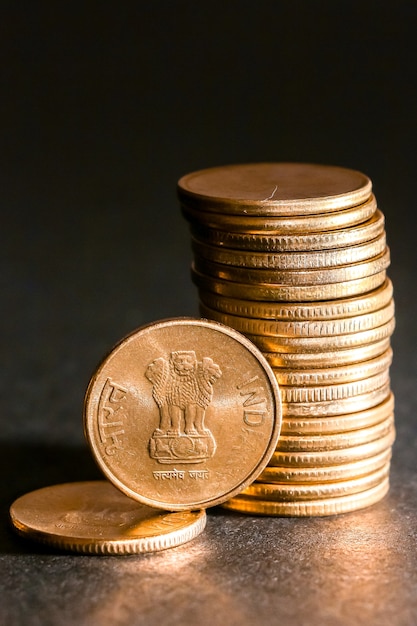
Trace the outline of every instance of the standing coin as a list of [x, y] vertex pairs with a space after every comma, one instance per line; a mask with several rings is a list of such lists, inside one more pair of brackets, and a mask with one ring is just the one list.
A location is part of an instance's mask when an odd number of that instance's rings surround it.
[[281, 406], [276, 378], [263, 356], [248, 340], [236, 331], [217, 323], [194, 319], [183, 318], [162, 321], [140, 328], [118, 344], [102, 363], [92, 378], [86, 394], [84, 416], [85, 432], [96, 461], [106, 476], [123, 492], [142, 503], [169, 510], [180, 510], [217, 505], [239, 492], [256, 478], [267, 464], [277, 444], [281, 422]]
[[162, 512], [140, 504], [127, 497], [109, 483], [104, 481], [92, 481], [56, 485], [36, 490], [17, 499], [10, 508], [10, 517], [15, 530], [22, 536], [63, 549], [84, 553], [99, 554], [132, 554], [158, 551], [177, 546], [187, 542], [200, 534], [204, 529], [206, 522], [205, 510], [170, 513]]

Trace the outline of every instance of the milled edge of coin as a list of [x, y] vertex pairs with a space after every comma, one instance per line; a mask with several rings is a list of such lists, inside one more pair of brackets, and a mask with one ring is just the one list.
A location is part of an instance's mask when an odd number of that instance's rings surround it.
[[299, 352], [289, 353], [264, 351], [263, 354], [273, 368], [284, 367], [302, 371], [306, 368], [311, 368], [315, 367], [319, 368], [349, 365], [370, 359], [380, 355], [390, 347], [390, 337], [385, 338], [359, 347], [336, 349], [332, 351], [314, 352]]
[[316, 452], [343, 449], [360, 445], [373, 441], [386, 435], [394, 425], [394, 415], [391, 414], [387, 417], [382, 419], [377, 423], [370, 426], [363, 427], [343, 433], [336, 433], [316, 435], [285, 436], [280, 436], [276, 450], [284, 452]]
[[381, 467], [365, 475], [332, 483], [318, 483], [303, 485], [294, 483], [288, 484], [256, 482], [249, 486], [239, 495], [247, 496], [266, 501], [281, 501], [298, 502], [306, 500], [318, 500], [326, 498], [333, 498], [360, 492], [380, 484], [382, 480], [388, 476], [391, 463], [387, 462]]
[[389, 432], [385, 435], [376, 440], [352, 447], [326, 451], [312, 452], [286, 452], [276, 451], [271, 458], [269, 465], [274, 466], [307, 467], [337, 465], [375, 456], [392, 445], [394, 442], [396, 433], [393, 425]]
[[[279, 437], [282, 419], [282, 405], [277, 381], [272, 369], [265, 358], [257, 347], [241, 333], [229, 327], [214, 321], [200, 318], [179, 317], [160, 320], [139, 327], [116, 343], [102, 360], [91, 378], [85, 394], [84, 405], [84, 428], [85, 436], [97, 464], [106, 477], [119, 489], [129, 497], [148, 506], [165, 509], [169, 511], [178, 511], [212, 507], [220, 504], [252, 483], [267, 465], [275, 449]], [[226, 335], [247, 349], [258, 362], [270, 384], [274, 419], [268, 444], [262, 457], [248, 475], [233, 488], [217, 497], [189, 504], [164, 502], [143, 496], [126, 485], [118, 478], [113, 473], [95, 452], [91, 434], [88, 427], [90, 420], [88, 413], [88, 406], [93, 387], [102, 370], [106, 363], [107, 359], [127, 341], [131, 339], [140, 332], [148, 332], [154, 329], [172, 325], [173, 322], [177, 325], [204, 327]]]
[[279, 302], [259, 302], [226, 297], [209, 291], [200, 291], [200, 299], [205, 306], [226, 314], [249, 318], [278, 320], [287, 321], [291, 320], [298, 321], [307, 321], [346, 318], [373, 312], [386, 306], [393, 297], [393, 284], [387, 277], [383, 284], [372, 291], [368, 293], [340, 300], [288, 303], [283, 304]]
[[191, 247], [197, 257], [219, 264], [228, 265], [234, 267], [267, 270], [272, 271], [277, 270], [286, 271], [317, 270], [342, 266], [354, 263], [364, 262], [376, 257], [384, 252], [386, 245], [386, 237], [384, 231], [379, 237], [367, 242], [346, 247], [321, 251], [285, 252], [278, 250], [270, 252], [252, 252], [213, 246], [191, 236]]
[[256, 335], [249, 333], [244, 333], [258, 348], [264, 352], [318, 352], [357, 347], [378, 341], [391, 336], [395, 328], [395, 317], [393, 316], [385, 323], [376, 327], [354, 333], [335, 335], [329, 335], [321, 337], [294, 337], [263, 335]]
[[349, 382], [369, 377], [379, 373], [391, 366], [393, 355], [392, 349], [389, 347], [384, 353], [366, 361], [356, 362], [354, 364], [325, 368], [315, 368], [300, 370], [280, 368], [272, 368], [277, 379], [279, 385], [296, 386], [300, 387]]
[[200, 303], [200, 313], [205, 317], [228, 325], [243, 333], [266, 336], [305, 337], [322, 337], [351, 334], [373, 329], [386, 323], [393, 318], [395, 311], [394, 299], [392, 299], [387, 305], [375, 311], [351, 317], [322, 320], [303, 320], [275, 321], [244, 317], [222, 313], [212, 309]]
[[[59, 488], [67, 485], [103, 483], [106, 481], [88, 481], [84, 483], [71, 483], [56, 485], [35, 490], [17, 498], [10, 507], [9, 514], [10, 521], [14, 529], [21, 537], [60, 549], [78, 553], [100, 555], [119, 555], [138, 554], [154, 552], [176, 547], [185, 544], [200, 535], [206, 526], [207, 517], [204, 509], [198, 510], [178, 512], [163, 512], [155, 509], [155, 514], [159, 514], [164, 517], [181, 513], [187, 513], [196, 517], [182, 528], [178, 528], [162, 534], [160, 530], [153, 536], [124, 539], [105, 539], [67, 536], [55, 534], [31, 526], [16, 513], [15, 509], [24, 499], [48, 489], [52, 487]], [[143, 505], [137, 503], [138, 507]]]
[[292, 302], [326, 300], [357, 296], [374, 290], [386, 281], [386, 271], [381, 271], [366, 277], [343, 282], [315, 285], [278, 285], [262, 283], [256, 284], [235, 282], [209, 276], [197, 271], [192, 262], [191, 269], [192, 280], [197, 287], [218, 294], [231, 297], [264, 301], [288, 301]]
[[[264, 163], [263, 162], [220, 166], [192, 172], [181, 177], [177, 184], [177, 192], [181, 203], [186, 206], [191, 205], [199, 210], [203, 210], [223, 213], [228, 211], [234, 214], [271, 215], [316, 214], [353, 206], [365, 201], [372, 194], [372, 181], [364, 174], [356, 170], [336, 166], [305, 163], [296, 163], [278, 162]], [[272, 193], [266, 197], [257, 199], [248, 199], [242, 191], [237, 191], [231, 196], [229, 191], [227, 196], [210, 195], [192, 189], [192, 183], [195, 179], [207, 176], [212, 178], [217, 173], [224, 176], [230, 173], [236, 175], [240, 170], [251, 181], [251, 172], [258, 176], [267, 170], [275, 171], [270, 183]], [[322, 177], [328, 180], [340, 175], [357, 181], [355, 188], [328, 195], [321, 195], [311, 191], [296, 198], [276, 198], [280, 175], [293, 180], [293, 185], [299, 187], [309, 176], [316, 180], [321, 180], [321, 185], [325, 184]], [[229, 188], [236, 185], [229, 179]], [[211, 187], [216, 190], [216, 183], [212, 181]], [[253, 185], [258, 186], [259, 182], [253, 181]], [[274, 180], [279, 180], [275, 185]]]
[[353, 431], [362, 428], [366, 428], [378, 423], [386, 418], [394, 412], [394, 407], [395, 403], [392, 391], [384, 401], [369, 409], [353, 413], [346, 413], [331, 417], [319, 417], [315, 416], [307, 417], [284, 417], [282, 421], [280, 440], [285, 435], [291, 436], [298, 435], [315, 435], [320, 436], [328, 434], [343, 433]]
[[267, 466], [257, 480], [257, 483], [261, 482], [285, 484], [302, 483], [333, 482], [361, 476], [368, 474], [384, 465], [390, 461], [392, 454], [392, 449], [390, 447], [375, 456], [344, 464], [319, 467], [291, 467]]
[[234, 232], [206, 227], [202, 224], [196, 223], [190, 224], [191, 234], [201, 241], [221, 248], [225, 247], [230, 249], [260, 252], [276, 252], [277, 250], [289, 252], [310, 251], [320, 251], [346, 247], [368, 242], [384, 233], [385, 218], [383, 213], [379, 209], [366, 221], [355, 226], [335, 230], [314, 233], [284, 234], [277, 234], [273, 231], [260, 234], [249, 234], [242, 232]]
[[327, 401], [308, 403], [282, 403], [282, 409], [283, 417], [311, 417], [334, 416], [362, 411], [372, 407], [380, 403], [388, 397], [390, 393], [390, 384], [388, 380], [385, 385], [369, 392], [352, 397], [339, 400]]
[[337, 230], [361, 224], [371, 218], [375, 213], [377, 209], [375, 197], [372, 195], [369, 200], [359, 205], [325, 214], [285, 217], [269, 217], [238, 215], [234, 215], [223, 213], [213, 213], [196, 210], [188, 206], [182, 205], [182, 214], [189, 223], [201, 223], [210, 228], [248, 234], [264, 234], [269, 231], [281, 234], [310, 234], [327, 230]]
[[296, 517], [316, 516], [329, 516], [348, 512], [367, 507], [377, 503], [388, 493], [389, 487], [389, 478], [387, 477], [377, 486], [363, 492], [340, 497], [314, 501], [294, 502], [276, 502], [264, 501], [239, 495], [222, 505], [226, 509], [247, 514]]

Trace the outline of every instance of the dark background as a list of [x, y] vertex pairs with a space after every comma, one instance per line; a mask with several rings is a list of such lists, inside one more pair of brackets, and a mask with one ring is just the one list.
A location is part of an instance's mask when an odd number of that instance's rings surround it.
[[[166, 317], [197, 314], [197, 297], [189, 276], [190, 250], [187, 224], [181, 216], [176, 196], [177, 178], [193, 170], [227, 163], [257, 161], [304, 161], [339, 165], [361, 170], [372, 179], [379, 206], [385, 215], [397, 309], [392, 378], [397, 400], [397, 442], [394, 449], [393, 484], [385, 511], [405, 511], [402, 521], [415, 517], [416, 389], [415, 271], [416, 53], [416, 2], [234, 0], [138, 2], [1, 2], [0, 7], [0, 162], [2, 338], [2, 402], [0, 439], [2, 520], [0, 547], [5, 570], [1, 616], [11, 624], [55, 624], [108, 622], [84, 610], [71, 622], [77, 591], [65, 573], [76, 561], [39, 552], [14, 538], [6, 527], [9, 502], [27, 490], [58, 482], [100, 477], [82, 437], [82, 396], [97, 363], [116, 341], [141, 324]], [[244, 518], [219, 514], [212, 516], [205, 542], [223, 556], [227, 540], [237, 556], [222, 580], [230, 590], [248, 566], [257, 562], [256, 577], [263, 571], [255, 555], [262, 553], [269, 581], [287, 569], [296, 583], [304, 570], [297, 557], [317, 535], [319, 521]], [[357, 569], [345, 575], [344, 609], [334, 605], [334, 592], [316, 602], [317, 582], [310, 585], [311, 604], [297, 612], [298, 599], [289, 592], [288, 623], [357, 624], [378, 618], [378, 623], [394, 623], [389, 610], [365, 599], [355, 605], [348, 593]], [[282, 598], [273, 586], [255, 612], [234, 613], [226, 601], [225, 623], [253, 624], [279, 614]], [[268, 536], [271, 547], [292, 555], [295, 560], [273, 569], [261, 534], [245, 565], [239, 562], [242, 544], [254, 519]], [[405, 617], [393, 601], [398, 624], [416, 623], [415, 562], [396, 561], [390, 572], [407, 571], [410, 593], [401, 600]], [[40, 591], [52, 583], [43, 577], [44, 567], [56, 567], [55, 578], [71, 589], [55, 613], [48, 614], [51, 598]], [[172, 623], [206, 619], [213, 598], [207, 592], [203, 604], [168, 612]], [[153, 623], [155, 605], [147, 597], [149, 614], [134, 613], [127, 598], [127, 619], [113, 615], [111, 623]], [[317, 564], [343, 521], [335, 521], [310, 561]], [[400, 553], [416, 553], [412, 525], [403, 536]], [[392, 588], [390, 577], [376, 583], [373, 598]], [[159, 555], [151, 572], [157, 580], [165, 563]], [[383, 544], [392, 533], [389, 522], [378, 535]], [[284, 530], [292, 536], [290, 543], [273, 544]], [[103, 575], [103, 562], [113, 575], [110, 561], [101, 560], [94, 575]], [[248, 574], [243, 587], [256, 589], [255, 578]], [[187, 547], [175, 549], [180, 561]], [[95, 586], [87, 592], [90, 598], [99, 594]], [[136, 583], [146, 586], [147, 572]], [[294, 529], [304, 528], [303, 540]], [[192, 584], [184, 573], [183, 585]]]

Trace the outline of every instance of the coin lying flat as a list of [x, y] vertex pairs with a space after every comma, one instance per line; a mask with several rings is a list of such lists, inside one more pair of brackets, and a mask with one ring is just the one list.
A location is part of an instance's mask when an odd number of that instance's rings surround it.
[[381, 500], [387, 493], [389, 489], [389, 480], [387, 476], [379, 485], [358, 493], [320, 500], [299, 502], [277, 502], [258, 499], [239, 495], [224, 504], [223, 507], [227, 509], [246, 513], [262, 515], [297, 516], [329, 516], [356, 510], [370, 506]]
[[10, 506], [10, 517], [15, 530], [22, 536], [63, 549], [84, 553], [99, 554], [131, 554], [153, 552], [181, 545], [198, 536], [204, 529], [206, 522], [205, 510], [168, 513], [159, 511], [140, 504], [127, 497], [107, 481], [92, 481], [63, 484], [46, 487], [21, 496]]
[[252, 163], [217, 167], [193, 172], [181, 178], [178, 183], [178, 194], [182, 204], [201, 210], [217, 212], [256, 215], [296, 215], [326, 213], [360, 204], [370, 197], [372, 188], [371, 182], [367, 176], [357, 171], [334, 166], [300, 163]]
[[290, 234], [278, 234], [273, 231], [262, 234], [251, 234], [243, 232], [235, 232], [211, 228], [195, 222], [190, 225], [192, 235], [199, 240], [212, 245], [239, 250], [268, 252], [285, 251], [319, 251], [336, 249], [368, 242], [380, 236], [384, 231], [384, 215], [377, 209], [370, 219], [353, 227], [344, 228], [331, 231], [327, 230], [323, 232]]
[[96, 461], [107, 478], [125, 494], [144, 504], [169, 510], [182, 510], [216, 505], [226, 500], [252, 482], [267, 464], [277, 444], [281, 422], [281, 407], [278, 386], [275, 376], [262, 355], [248, 340], [237, 332], [218, 323], [194, 319], [183, 318], [162, 321], [141, 328], [120, 342], [104, 360], [92, 378], [85, 398], [84, 421], [86, 435]]

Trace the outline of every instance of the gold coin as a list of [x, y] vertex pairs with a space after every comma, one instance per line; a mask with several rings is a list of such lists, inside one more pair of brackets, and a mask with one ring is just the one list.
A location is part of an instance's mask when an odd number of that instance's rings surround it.
[[380, 468], [385, 465], [390, 461], [392, 454], [391, 448], [389, 448], [379, 454], [374, 456], [349, 463], [338, 465], [332, 465], [325, 467], [275, 467], [267, 466], [255, 482], [282, 483], [288, 484], [297, 483], [307, 484], [312, 483], [322, 483], [329, 482], [334, 483], [341, 480], [347, 480], [366, 475]]
[[263, 284], [300, 286], [307, 285], [326, 285], [364, 278], [386, 270], [390, 264], [390, 250], [386, 247], [383, 253], [369, 260], [333, 268], [314, 269], [302, 270], [252, 269], [244, 267], [236, 267], [213, 262], [194, 255], [194, 268], [200, 273], [224, 280], [241, 283]]
[[389, 382], [389, 372], [386, 370], [373, 376], [355, 381], [325, 385], [304, 387], [286, 386], [280, 386], [280, 391], [282, 402], [287, 404], [310, 403], [317, 403], [347, 399], [378, 389]]
[[362, 411], [373, 407], [380, 403], [387, 398], [390, 393], [390, 385], [388, 381], [386, 384], [374, 390], [355, 396], [338, 400], [331, 400], [319, 402], [289, 403], [282, 402], [282, 413], [284, 417], [311, 417], [334, 416]]
[[185, 543], [198, 536], [204, 529], [206, 522], [205, 510], [170, 513], [162, 512], [137, 503], [123, 494], [109, 483], [102, 481], [92, 481], [54, 485], [31, 492], [17, 499], [10, 508], [10, 517], [15, 530], [22, 536], [63, 549], [84, 553], [97, 554], [132, 554], [152, 552], [174, 547]]
[[247, 268], [270, 270], [306, 270], [330, 268], [366, 261], [380, 255], [385, 251], [386, 245], [385, 233], [382, 233], [378, 238], [362, 244], [331, 250], [319, 251], [289, 252], [274, 251], [269, 253], [251, 252], [230, 249], [208, 245], [192, 237], [192, 246], [195, 256], [214, 263]]
[[311, 368], [323, 368], [333, 366], [346, 366], [354, 363], [368, 360], [380, 355], [390, 348], [390, 337], [362, 346], [351, 348], [320, 352], [313, 352], [309, 353], [305, 352], [288, 353], [274, 352], [263, 352], [265, 357], [272, 367], [277, 368], [279, 367], [296, 369]]
[[369, 409], [353, 413], [343, 414], [331, 417], [284, 417], [282, 421], [281, 434], [281, 438], [285, 435], [323, 435], [337, 433], [344, 433], [371, 426], [380, 422], [393, 413], [394, 407], [394, 397], [391, 392], [390, 395], [381, 403]]
[[178, 194], [182, 204], [201, 210], [226, 213], [257, 215], [298, 215], [324, 213], [359, 204], [369, 198], [372, 188], [371, 182], [367, 176], [354, 170], [334, 166], [300, 163], [279, 163], [256, 163], [231, 165], [211, 168], [190, 173], [182, 177], [178, 183]]
[[345, 299], [326, 301], [290, 303], [272, 302], [259, 302], [226, 297], [209, 291], [200, 290], [200, 298], [203, 304], [212, 309], [221, 312], [237, 316], [262, 319], [306, 321], [343, 318], [366, 314], [383, 308], [391, 301], [393, 294], [392, 282], [387, 278], [383, 284], [371, 292]]
[[382, 271], [363, 278], [336, 283], [313, 285], [303, 285], [255, 284], [235, 282], [209, 276], [196, 270], [193, 263], [191, 271], [193, 281], [199, 289], [213, 292], [228, 297], [274, 302], [279, 301], [288, 301], [293, 302], [327, 300], [357, 296], [371, 291], [383, 284], [386, 278], [386, 272]]
[[388, 350], [381, 355], [369, 360], [342, 367], [322, 368], [318, 368], [299, 370], [279, 368], [275, 368], [274, 372], [279, 385], [289, 385], [298, 387], [305, 386], [322, 385], [338, 383], [350, 382], [366, 378], [377, 374], [390, 367], [392, 360], [392, 351], [390, 347]]
[[351, 348], [376, 342], [391, 336], [395, 327], [395, 318], [391, 317], [387, 322], [374, 328], [354, 333], [334, 335], [330, 335], [322, 337], [307, 337], [273, 336], [255, 335], [251, 333], [244, 333], [262, 352], [323, 352]]
[[189, 206], [182, 206], [183, 215], [192, 224], [200, 223], [207, 227], [234, 232], [250, 234], [264, 234], [272, 231], [276, 234], [294, 235], [299, 234], [310, 234], [318, 232], [337, 230], [361, 224], [369, 219], [375, 214], [377, 207], [374, 195], [368, 200], [360, 205], [326, 214], [309, 215], [301, 216], [293, 215], [289, 217], [264, 217], [243, 215], [231, 215], [224, 213], [214, 213], [196, 210]]
[[200, 303], [200, 312], [203, 317], [215, 320], [232, 327], [244, 334], [250, 334], [267, 336], [304, 337], [323, 337], [357, 333], [383, 325], [393, 318], [395, 310], [393, 299], [384, 308], [357, 316], [323, 320], [303, 320], [275, 321], [236, 316], [219, 312]]
[[215, 246], [241, 250], [248, 250], [268, 252], [287, 251], [319, 251], [347, 247], [371, 241], [384, 233], [384, 215], [378, 208], [370, 219], [364, 222], [348, 228], [314, 233], [280, 234], [273, 231], [260, 234], [248, 234], [244, 232], [234, 232], [207, 227], [197, 222], [190, 224], [191, 232], [198, 240]]
[[105, 476], [127, 495], [145, 504], [169, 510], [182, 510], [216, 505], [238, 492], [253, 481], [266, 465], [277, 443], [281, 421], [280, 396], [275, 376], [262, 355], [250, 342], [237, 332], [220, 324], [196, 319], [180, 318], [158, 322], [140, 328], [119, 343], [104, 360], [93, 376], [86, 394], [84, 413], [85, 432], [94, 456]]
[[297, 502], [305, 500], [313, 501], [328, 498], [339, 497], [364, 491], [373, 487], [381, 483], [381, 481], [388, 477], [390, 465], [391, 464], [387, 463], [373, 472], [359, 477], [344, 480], [331, 483], [321, 483], [303, 485], [295, 484], [260, 483], [256, 482], [245, 489], [241, 495], [263, 500], [264, 501], [282, 501]]
[[343, 464], [375, 456], [385, 450], [392, 445], [395, 439], [395, 428], [391, 427], [389, 433], [373, 441], [363, 444], [346, 448], [333, 450], [313, 452], [290, 452], [276, 451], [269, 462], [269, 466], [311, 467], [317, 467]]
[[296, 436], [281, 435], [277, 445], [277, 451], [290, 452], [305, 452], [326, 451], [352, 447], [364, 444], [384, 436], [390, 431], [394, 423], [394, 417], [392, 413], [391, 415], [374, 425], [360, 428], [348, 432], [316, 435], [317, 436], [303, 434]]
[[285, 516], [291, 517], [320, 516], [329, 516], [348, 512], [368, 507], [380, 501], [387, 493], [389, 489], [389, 478], [387, 477], [378, 485], [362, 492], [353, 494], [320, 500], [299, 502], [280, 502], [264, 501], [246, 496], [236, 496], [222, 506], [227, 509], [249, 514]]

